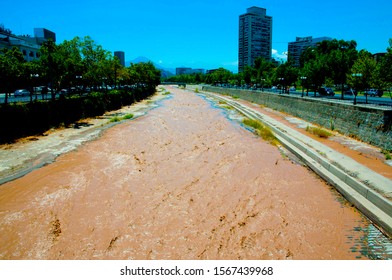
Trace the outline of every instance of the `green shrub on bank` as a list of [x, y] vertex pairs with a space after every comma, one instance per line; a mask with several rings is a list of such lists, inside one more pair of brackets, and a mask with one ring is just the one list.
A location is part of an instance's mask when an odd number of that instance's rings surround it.
[[321, 138], [327, 138], [333, 135], [333, 134], [326, 130], [318, 127], [313, 127], [307, 126], [306, 131], [307, 131]]
[[130, 105], [148, 97], [155, 92], [155, 88], [146, 88], [144, 89], [135, 89], [131, 91], [117, 90], [105, 93], [97, 92], [93, 92], [86, 96], [75, 96], [65, 97], [63, 96], [56, 100], [40, 101], [36, 101], [29, 103], [22, 103], [0, 104], [0, 118], [2, 121], [0, 125], [0, 143], [9, 143], [23, 137], [41, 134], [53, 127], [67, 126], [83, 118], [102, 116], [105, 112], [119, 109], [123, 106]]
[[381, 153], [385, 154], [384, 155], [386, 160], [391, 160], [392, 158], [391, 151], [390, 151], [383, 149], [382, 148]]
[[121, 118], [124, 120], [131, 119], [135, 116], [131, 113], [127, 114]]
[[261, 122], [257, 120], [249, 119], [245, 118], [243, 121], [244, 124], [255, 129], [255, 131], [257, 134], [258, 135], [271, 144], [275, 146], [277, 146], [279, 143], [278, 139], [275, 136], [272, 131], [269, 127], [265, 125]]

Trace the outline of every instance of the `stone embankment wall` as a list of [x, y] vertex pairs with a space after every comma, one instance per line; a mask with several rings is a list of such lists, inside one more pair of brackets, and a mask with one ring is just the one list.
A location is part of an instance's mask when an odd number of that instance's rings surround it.
[[387, 150], [392, 150], [392, 109], [355, 105], [340, 102], [336, 100], [318, 99], [289, 95], [283, 95], [258, 91], [244, 90], [207, 86], [203, 86], [203, 90], [213, 92], [235, 96], [258, 104], [262, 104], [270, 108], [290, 114], [310, 122], [355, 138]]

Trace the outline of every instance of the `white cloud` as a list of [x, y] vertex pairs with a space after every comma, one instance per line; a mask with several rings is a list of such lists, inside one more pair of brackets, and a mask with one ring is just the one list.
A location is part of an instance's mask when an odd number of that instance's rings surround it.
[[279, 53], [279, 51], [274, 49], [272, 49], [272, 57], [278, 60], [282, 60], [286, 61], [287, 59], [287, 52], [285, 52]]
[[227, 62], [223, 63], [224, 66], [238, 66], [238, 59], [237, 61]]

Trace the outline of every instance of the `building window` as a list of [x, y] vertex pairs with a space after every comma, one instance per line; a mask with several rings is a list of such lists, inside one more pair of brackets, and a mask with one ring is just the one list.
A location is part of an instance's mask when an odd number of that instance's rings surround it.
[[33, 51], [30, 51], [29, 54], [30, 57], [34, 57], [34, 55]]
[[27, 54], [26, 50], [23, 50], [22, 52], [25, 57]]

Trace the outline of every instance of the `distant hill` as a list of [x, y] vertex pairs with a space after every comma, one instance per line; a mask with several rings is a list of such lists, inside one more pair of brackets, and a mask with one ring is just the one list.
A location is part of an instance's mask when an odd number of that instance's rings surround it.
[[137, 63], [144, 62], [144, 63], [148, 62], [152, 62], [156, 67], [156, 65], [153, 61], [146, 57], [140, 56], [130, 61], [128, 61], [126, 62], [126, 66], [128, 66], [132, 63], [136, 64]]
[[167, 78], [175, 75], [172, 73], [174, 72], [173, 69], [165, 68], [157, 64], [148, 58], [146, 57], [140, 56], [130, 61], [126, 61], [125, 65], [128, 67], [132, 63], [136, 64], [137, 63], [143, 62], [144, 63], [148, 62], [152, 62], [155, 67], [160, 70], [161, 70], [161, 74], [162, 78]]

